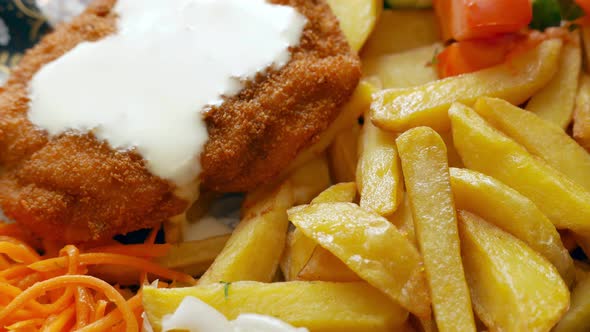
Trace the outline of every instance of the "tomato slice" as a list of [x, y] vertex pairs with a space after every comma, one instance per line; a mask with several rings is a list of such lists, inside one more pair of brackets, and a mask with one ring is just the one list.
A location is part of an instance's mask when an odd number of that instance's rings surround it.
[[435, 0], [434, 5], [442, 27], [443, 35], [445, 39], [454, 39], [460, 41], [472, 39], [476, 39], [489, 38], [508, 33], [516, 32], [527, 26], [532, 21], [532, 5], [530, 0]]
[[584, 11], [587, 15], [590, 14], [590, 0], [575, 0], [575, 3], [579, 5]]
[[437, 57], [437, 68], [439, 76], [442, 78], [473, 72], [499, 64], [505, 61], [509, 53], [514, 50], [520, 41], [524, 41], [525, 37], [513, 35], [500, 37], [486, 40], [472, 40], [457, 42], [450, 45], [441, 52]]

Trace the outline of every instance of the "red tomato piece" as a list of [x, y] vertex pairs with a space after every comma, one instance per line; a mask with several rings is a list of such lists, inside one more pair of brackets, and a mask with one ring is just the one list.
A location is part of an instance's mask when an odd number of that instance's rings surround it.
[[590, 14], [590, 0], [575, 0], [575, 3], [579, 5], [584, 11], [586, 14]]
[[489, 38], [508, 33], [516, 32], [527, 26], [532, 21], [532, 5], [530, 0], [435, 0], [434, 5], [442, 27], [443, 35], [444, 39], [454, 39], [459, 41], [475, 39]]
[[473, 40], [457, 42], [450, 45], [437, 56], [437, 69], [440, 77], [443, 78], [473, 72], [499, 64], [505, 61], [509, 53], [518, 45], [519, 41], [523, 41], [525, 37], [509, 35], [507, 36], [485, 40]]

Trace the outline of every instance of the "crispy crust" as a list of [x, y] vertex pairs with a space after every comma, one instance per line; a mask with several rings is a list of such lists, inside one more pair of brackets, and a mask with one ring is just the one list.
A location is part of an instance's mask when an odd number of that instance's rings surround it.
[[[0, 203], [6, 215], [27, 226], [41, 236], [70, 242], [78, 242], [108, 238], [116, 234], [152, 226], [185, 210], [187, 202], [175, 196], [173, 186], [148, 172], [141, 157], [132, 152], [116, 152], [90, 135], [63, 135], [49, 139], [46, 133], [35, 128], [28, 120], [26, 114], [28, 110], [27, 83], [40, 67], [57, 58], [81, 42], [98, 40], [114, 32], [116, 16], [110, 11], [116, 0], [98, 0], [69, 24], [60, 26], [26, 54], [0, 94]], [[339, 108], [350, 96], [359, 79], [360, 69], [358, 58], [352, 54], [339, 29], [337, 22], [324, 0], [278, 0], [270, 2], [292, 5], [309, 18], [300, 47], [293, 50], [292, 61], [279, 71], [273, 72], [251, 84], [237, 96], [228, 100], [219, 108], [210, 110], [205, 117], [210, 137], [201, 158], [203, 169], [201, 180], [206, 187], [221, 191], [245, 191], [272, 178], [295, 157], [297, 152], [312, 142], [337, 114]]]

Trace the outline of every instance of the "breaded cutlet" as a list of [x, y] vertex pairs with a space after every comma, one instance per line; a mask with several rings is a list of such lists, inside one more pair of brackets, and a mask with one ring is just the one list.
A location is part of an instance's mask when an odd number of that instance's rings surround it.
[[[75, 243], [109, 238], [114, 235], [152, 226], [181, 213], [187, 208], [188, 202], [176, 196], [174, 185], [150, 173], [141, 157], [132, 151], [115, 151], [89, 134], [71, 133], [51, 137], [28, 121], [28, 82], [43, 65], [56, 59], [83, 41], [95, 41], [116, 32], [116, 15], [112, 10], [116, 0], [97, 0], [82, 14], [69, 23], [60, 26], [25, 54], [18, 67], [13, 71], [0, 96], [0, 204], [6, 215], [44, 237]], [[209, 110], [205, 115], [209, 138], [201, 157], [202, 170], [201, 181], [204, 187], [222, 192], [245, 191], [271, 180], [283, 170], [300, 150], [311, 144], [336, 116], [340, 108], [350, 97], [360, 77], [360, 64], [357, 55], [352, 52], [325, 0], [272, 0], [273, 3], [293, 6], [308, 19], [299, 47], [293, 48], [291, 61], [279, 70], [260, 75], [236, 96], [229, 98], [219, 107]]]

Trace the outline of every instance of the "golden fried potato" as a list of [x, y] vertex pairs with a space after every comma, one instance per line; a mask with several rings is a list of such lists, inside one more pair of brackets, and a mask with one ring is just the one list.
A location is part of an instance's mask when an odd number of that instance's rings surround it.
[[353, 50], [358, 52], [361, 48], [373, 30], [380, 15], [383, 7], [383, 0], [327, 0], [333, 12], [339, 21], [341, 29]]
[[440, 43], [434, 43], [434, 44], [398, 53], [384, 55], [363, 59], [362, 64], [365, 77], [375, 77], [380, 83], [382, 89], [401, 88], [407, 88], [425, 84], [438, 79], [436, 68], [432, 63], [434, 55], [445, 47]]
[[569, 305], [569, 291], [556, 269], [549, 262], [518, 239], [468, 212], [459, 211], [459, 225], [462, 243], [461, 249], [467, 278], [471, 290], [474, 309], [479, 317], [491, 331], [549, 331], [567, 310]]
[[406, 132], [396, 139], [402, 165], [406, 188], [412, 212], [418, 245], [422, 254], [427, 278], [429, 284], [436, 325], [440, 331], [475, 331], [475, 326], [470, 297], [461, 261], [459, 237], [445, 145], [442, 139], [433, 129], [425, 127], [417, 127]]
[[561, 173], [527, 152], [525, 148], [495, 129], [473, 110], [461, 104], [455, 104], [449, 111], [453, 129], [453, 134], [455, 145], [462, 159], [467, 167], [493, 177], [505, 183], [534, 202], [537, 206], [552, 222], [558, 228], [565, 228], [570, 229], [579, 234], [590, 234], [590, 193]]
[[547, 83], [553, 76], [557, 70], [562, 42], [558, 39], [552, 39], [542, 43], [537, 47], [521, 54], [500, 65], [476, 72], [448, 78], [413, 88], [384, 90], [374, 95], [375, 100], [371, 106], [371, 119], [378, 126], [386, 130], [399, 131], [404, 131], [417, 126], [429, 126], [439, 131], [445, 131], [449, 129], [448, 110], [453, 102], [474, 103], [478, 97], [487, 96], [503, 98], [514, 104], [519, 104], [525, 101]]
[[478, 100], [474, 110], [495, 127], [522, 145], [531, 153], [544, 159], [549, 165], [563, 173], [579, 185], [590, 191], [590, 154], [560, 128], [553, 123], [541, 118], [535, 114], [516, 107], [503, 100], [490, 98], [483, 98]]
[[330, 172], [335, 183], [347, 182], [351, 182], [355, 181], [358, 158], [358, 142], [361, 130], [361, 126], [356, 122], [350, 129], [346, 129], [339, 133], [334, 139], [328, 151], [328, 153], [330, 164]]
[[320, 155], [330, 146], [335, 136], [343, 130], [349, 128], [358, 122], [358, 118], [368, 110], [372, 101], [372, 95], [376, 89], [369, 83], [365, 81], [361, 81], [348, 102], [342, 109], [337, 117], [324, 132], [320, 134], [316, 142], [299, 153], [295, 160], [291, 164], [283, 173], [288, 174], [302, 165]]
[[547, 259], [556, 267], [569, 286], [574, 280], [574, 267], [572, 258], [562, 243], [559, 234], [552, 223], [539, 209], [533, 202], [505, 184], [491, 177], [475, 171], [464, 169], [450, 168], [451, 184], [457, 209], [467, 210], [479, 216], [498, 227], [518, 238]]
[[374, 213], [369, 212], [352, 203], [320, 203], [292, 208], [288, 212], [290, 221], [307, 236], [314, 239], [318, 244], [328, 250], [342, 261], [353, 271], [362, 278], [400, 304], [411, 312], [421, 317], [430, 317], [430, 301], [420, 255], [411, 242], [407, 239], [387, 220]]
[[391, 133], [385, 132], [368, 121], [363, 126], [359, 143], [360, 158], [359, 159], [356, 177], [360, 195], [360, 206], [370, 211], [374, 211], [383, 216], [387, 216], [393, 214], [401, 202], [403, 197], [403, 181], [401, 171], [401, 167], [395, 142], [395, 137]]
[[572, 291], [571, 296], [571, 304], [569, 309], [552, 331], [555, 332], [569, 332], [586, 331], [590, 330], [590, 278], [586, 277], [586, 278], [578, 282]]
[[222, 282], [229, 282], [245, 280], [268, 282], [273, 280], [286, 240], [286, 236], [289, 223], [286, 212], [294, 203], [294, 196], [292, 187], [289, 182], [285, 182], [277, 189], [264, 193], [262, 200], [249, 208], [221, 252], [211, 266], [199, 280], [199, 284], [208, 284]]
[[590, 151], [590, 76], [586, 74], [582, 76], [576, 100], [576, 105], [573, 116], [573, 137], [578, 143], [588, 151]]
[[566, 42], [563, 47], [558, 70], [554, 77], [550, 80], [548, 84], [532, 96], [526, 107], [527, 110], [535, 113], [540, 117], [564, 129], [568, 126], [571, 121], [577, 92], [578, 90], [578, 84], [582, 62], [582, 56], [581, 47], [579, 41], [579, 34], [576, 30], [571, 36], [579, 42]]
[[[300, 272], [310, 261], [314, 253], [324, 251], [324, 249], [318, 246], [316, 242], [304, 235], [301, 231], [296, 228], [288, 234], [287, 244], [280, 263], [281, 269], [286, 280], [296, 280]], [[312, 203], [339, 202], [353, 202], [356, 195], [356, 187], [355, 183], [341, 183], [332, 186], [325, 190], [312, 200]], [[318, 264], [311, 263], [316, 267]], [[325, 253], [318, 253], [319, 256]]]
[[347, 282], [359, 281], [363, 280], [345, 264], [330, 252], [320, 246], [317, 245], [311, 257], [297, 276], [297, 280], [322, 281]]
[[308, 204], [317, 195], [330, 186], [331, 182], [328, 161], [325, 155], [320, 155], [298, 168], [289, 176], [289, 180], [291, 183], [294, 191], [295, 205], [302, 204]]
[[415, 227], [411, 209], [409, 199], [407, 193], [404, 193], [404, 197], [403, 201], [398, 208], [395, 213], [387, 218], [390, 222], [394, 224], [403, 235], [404, 235], [418, 248], [415, 232]]
[[174, 269], [195, 276], [202, 275], [210, 266], [223, 249], [231, 235], [223, 235], [202, 240], [194, 241], [188, 241], [174, 244], [166, 256], [157, 259], [158, 263], [166, 267]]
[[254, 313], [276, 317], [292, 325], [306, 327], [312, 332], [355, 332], [359, 331], [374, 332], [389, 332], [404, 324], [408, 315], [407, 311], [377, 290], [363, 282], [347, 283], [317, 282], [288, 282], [264, 283], [243, 281], [229, 284], [219, 283], [183, 288], [160, 289], [152, 287], [143, 287], [143, 303], [146, 314], [155, 331], [160, 331], [162, 318], [166, 315], [173, 313], [186, 296], [193, 296], [212, 306], [231, 320], [243, 313]]
[[438, 24], [436, 17], [433, 11], [429, 10], [384, 10], [381, 15], [374, 30], [361, 53], [363, 59], [367, 59], [373, 57], [388, 54], [400, 52], [432, 44], [440, 40], [440, 36]]

